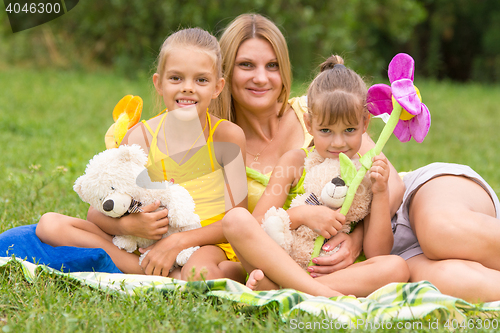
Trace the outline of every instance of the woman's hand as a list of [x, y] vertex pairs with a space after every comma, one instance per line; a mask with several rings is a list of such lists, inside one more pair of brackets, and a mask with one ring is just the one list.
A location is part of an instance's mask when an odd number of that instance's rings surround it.
[[157, 210], [160, 204], [159, 200], [142, 208], [143, 212], [131, 214], [121, 218], [120, 223], [122, 223], [122, 227], [123, 235], [132, 235], [138, 237], [154, 240], [160, 240], [165, 233], [167, 233], [169, 221], [167, 216], [169, 211], [165, 209], [155, 212]]
[[182, 233], [176, 233], [167, 237], [144, 249], [140, 247], [139, 251], [142, 253], [149, 251], [142, 261], [141, 266], [146, 275], [155, 275], [168, 276], [170, 268], [171, 268], [175, 261], [177, 256], [184, 247], [182, 246], [181, 241]]
[[328, 239], [337, 234], [338, 230], [340, 230], [345, 222], [345, 216], [339, 212], [341, 210], [333, 210], [325, 206], [314, 206], [306, 205], [297, 207], [297, 208], [301, 207], [305, 208], [303, 213], [302, 224], [308, 226], [312, 230], [326, 239]]
[[327, 252], [332, 250], [340, 244], [340, 247], [338, 251], [329, 255], [321, 257], [313, 258], [312, 262], [316, 264], [316, 266], [307, 267], [309, 272], [310, 272], [312, 277], [317, 277], [329, 274], [336, 271], [343, 269], [353, 264], [360, 254], [362, 249], [363, 235], [363, 226], [357, 226], [355, 230], [351, 234], [339, 233], [326, 242], [323, 246], [322, 249]]

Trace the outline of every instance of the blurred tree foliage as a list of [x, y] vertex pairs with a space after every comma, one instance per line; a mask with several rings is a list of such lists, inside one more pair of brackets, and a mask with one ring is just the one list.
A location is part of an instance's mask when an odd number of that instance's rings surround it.
[[458, 81], [472, 80], [485, 82], [500, 81], [500, 1], [496, 0], [420, 0], [419, 2], [425, 9], [428, 14], [427, 20], [416, 26], [414, 32], [414, 37], [404, 45], [396, 46], [395, 51], [405, 51], [412, 55], [418, 63], [423, 64], [416, 69], [423, 75], [440, 79], [446, 78]]
[[139, 1], [119, 0], [104, 1], [80, 1], [77, 7], [63, 16], [49, 23], [20, 33], [12, 34], [5, 15], [0, 14], [0, 29], [3, 41], [0, 41], [0, 57], [5, 62], [34, 62], [38, 65], [81, 66], [86, 67], [95, 63], [109, 65], [132, 76], [140, 72], [150, 72], [159, 48], [166, 36], [179, 28], [199, 26], [219, 36], [222, 29], [239, 14], [247, 12], [261, 13], [275, 22], [282, 30], [289, 44], [294, 75], [304, 79], [310, 78], [316, 66], [333, 52], [344, 56], [348, 65], [365, 74], [369, 74], [387, 65], [381, 49], [376, 46], [385, 40], [394, 43], [403, 43], [408, 41], [415, 26], [425, 18], [425, 12], [417, 0], [276, 0], [272, 1], [258, 0], [161, 0], [143, 0]]
[[270, 18], [281, 28], [288, 42], [295, 77], [302, 80], [311, 78], [320, 62], [333, 53], [343, 55], [347, 65], [365, 75], [386, 75], [384, 71], [394, 54], [402, 51], [410, 53], [418, 63], [419, 74], [440, 78], [490, 80], [497, 80], [500, 76], [500, 1], [496, 0], [235, 0], [154, 0], [131, 1], [127, 0], [87, 1], [79, 1], [78, 6], [60, 18], [36, 28], [12, 34], [6, 15], [0, 13], [0, 65], [30, 63], [39, 66], [81, 67], [86, 68], [98, 65], [110, 66], [132, 77], [151, 72], [159, 48], [166, 36], [180, 28], [199, 26], [219, 36], [223, 28], [237, 15], [247, 12], [260, 13]]

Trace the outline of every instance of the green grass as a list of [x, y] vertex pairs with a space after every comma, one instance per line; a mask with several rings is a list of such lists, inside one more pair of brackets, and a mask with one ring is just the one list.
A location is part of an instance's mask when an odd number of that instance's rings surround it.
[[[89, 73], [46, 70], [40, 71], [13, 68], [0, 72], [0, 233], [15, 226], [36, 223], [42, 214], [48, 211], [55, 211], [72, 216], [85, 217], [88, 208], [72, 190], [73, 181], [83, 173], [86, 164], [91, 157], [104, 149], [104, 134], [112, 122], [111, 113], [115, 104], [126, 94], [140, 95], [144, 100], [143, 119], [153, 115], [150, 83], [147, 77], [133, 81], [106, 71]], [[237, 306], [230, 302], [204, 296], [195, 292], [186, 294], [151, 292], [136, 296], [112, 295], [60, 278], [42, 274], [32, 284], [27, 282], [18, 265], [10, 265], [0, 270], [0, 328], [4, 332], [121, 332], [125, 331], [192, 332], [202, 331], [231, 332], [276, 331], [292, 332], [302, 331], [280, 321], [275, 308], [254, 308]], [[464, 85], [423, 81], [416, 82], [432, 115], [432, 125], [429, 135], [421, 145], [414, 142], [402, 144], [394, 137], [390, 139], [384, 151], [399, 171], [407, 171], [435, 161], [442, 161], [468, 164], [477, 171], [500, 193], [500, 174], [495, 167], [500, 164], [496, 144], [500, 137], [496, 123], [500, 115], [500, 86]], [[382, 126], [380, 120], [373, 120], [370, 130], [375, 140]], [[323, 318], [306, 315], [298, 319], [304, 321], [319, 321]], [[296, 83], [294, 91], [303, 91], [306, 85]]]

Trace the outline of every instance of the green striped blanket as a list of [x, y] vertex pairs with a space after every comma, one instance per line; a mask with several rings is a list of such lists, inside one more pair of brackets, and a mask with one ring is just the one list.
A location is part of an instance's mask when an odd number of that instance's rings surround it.
[[476, 318], [483, 320], [487, 318], [496, 318], [500, 316], [500, 301], [481, 304], [471, 304], [463, 300], [442, 294], [429, 282], [411, 283], [394, 283], [381, 288], [365, 298], [357, 298], [348, 296], [328, 298], [322, 297], [316, 297], [290, 289], [260, 292], [252, 291], [245, 286], [232, 280], [224, 279], [195, 282], [186, 282], [163, 277], [125, 274], [96, 273], [92, 272], [64, 273], [42, 265], [36, 265], [16, 258], [0, 257], [0, 267], [7, 265], [14, 260], [20, 263], [27, 281], [32, 281], [38, 272], [48, 273], [73, 279], [89, 286], [111, 293], [141, 294], [148, 290], [155, 288], [167, 291], [176, 289], [187, 292], [192, 288], [209, 296], [213, 296], [239, 303], [258, 307], [275, 303], [281, 317], [284, 321], [291, 321], [300, 310], [315, 315], [325, 315], [338, 325], [360, 325], [360, 323], [383, 323], [407, 321], [420, 321], [424, 323], [437, 320], [443, 322], [454, 320], [459, 323]]

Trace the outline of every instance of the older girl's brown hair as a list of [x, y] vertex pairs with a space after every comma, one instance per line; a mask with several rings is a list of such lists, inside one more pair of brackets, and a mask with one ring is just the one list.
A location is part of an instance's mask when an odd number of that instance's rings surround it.
[[280, 73], [283, 85], [278, 101], [283, 103], [278, 116], [281, 116], [285, 111], [290, 92], [292, 77], [288, 49], [284, 36], [275, 24], [267, 18], [257, 14], [242, 14], [233, 20], [224, 31], [219, 41], [223, 58], [222, 68], [225, 80], [225, 86], [217, 101], [217, 108], [214, 110], [217, 116], [233, 121], [235, 121], [235, 113], [231, 91], [232, 79], [236, 55], [241, 44], [245, 41], [252, 38], [260, 38], [270, 43], [277, 57]]
[[307, 96], [308, 100], [308, 116], [317, 119], [321, 125], [330, 125], [339, 121], [353, 125], [358, 124], [361, 118], [369, 116], [366, 106], [367, 87], [362, 78], [354, 71], [344, 66], [344, 60], [339, 55], [332, 55], [324, 62], [320, 66], [321, 71], [318, 75], [312, 82], [309, 87]]

